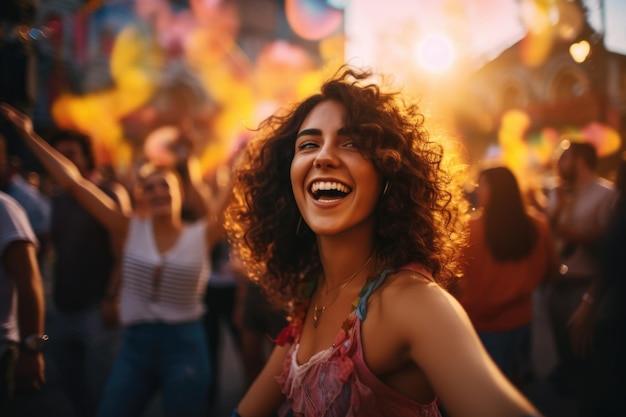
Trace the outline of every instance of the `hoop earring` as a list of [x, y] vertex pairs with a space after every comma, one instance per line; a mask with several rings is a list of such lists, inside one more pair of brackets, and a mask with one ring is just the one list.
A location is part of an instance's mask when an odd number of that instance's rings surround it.
[[[301, 231], [303, 220], [302, 216], [300, 215], [295, 232], [296, 236], [301, 236], [305, 233]], [[305, 231], [306, 233], [306, 230]]]
[[383, 192], [381, 197], [384, 197], [386, 194], [389, 188], [389, 180], [386, 180], [386, 181]]

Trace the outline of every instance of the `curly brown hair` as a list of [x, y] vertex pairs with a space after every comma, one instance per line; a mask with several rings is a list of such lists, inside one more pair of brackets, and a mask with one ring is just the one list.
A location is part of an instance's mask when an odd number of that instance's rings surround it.
[[[316, 281], [320, 264], [315, 235], [307, 228], [305, 233], [298, 233], [300, 214], [292, 191], [290, 168], [295, 149], [295, 141], [301, 124], [313, 108], [323, 101], [332, 100], [343, 104], [346, 109], [346, 130], [388, 184], [388, 189], [377, 205], [375, 234], [377, 265], [394, 269], [412, 262], [419, 262], [432, 272], [434, 280], [445, 287], [458, 273], [457, 255], [459, 244], [465, 237], [461, 223], [462, 201], [459, 176], [445, 168], [444, 148], [441, 143], [430, 140], [424, 125], [424, 117], [417, 105], [403, 100], [399, 91], [384, 92], [372, 79], [373, 72], [344, 66], [330, 79], [323, 84], [319, 93], [309, 97], [287, 112], [271, 116], [262, 122], [254, 139], [248, 144], [234, 173], [234, 197], [226, 212], [226, 231], [235, 251], [243, 262], [251, 279], [257, 282], [279, 306], [287, 308], [292, 301], [301, 297], [302, 284]], [[456, 163], [453, 170], [462, 167]]]

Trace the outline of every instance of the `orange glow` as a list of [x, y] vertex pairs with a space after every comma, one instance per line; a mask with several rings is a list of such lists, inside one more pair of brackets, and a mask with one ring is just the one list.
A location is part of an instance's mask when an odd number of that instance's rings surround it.
[[522, 0], [520, 7], [522, 20], [528, 31], [527, 35], [522, 42], [521, 57], [524, 63], [530, 66], [537, 66], [543, 63], [547, 58], [551, 52], [555, 37], [557, 33], [555, 26], [559, 18], [558, 10], [550, 0]]
[[558, 2], [556, 6], [558, 13], [558, 21], [556, 25], [558, 34], [562, 39], [570, 41], [576, 38], [580, 33], [584, 24], [584, 18], [583, 13], [579, 6], [575, 3], [570, 1]]

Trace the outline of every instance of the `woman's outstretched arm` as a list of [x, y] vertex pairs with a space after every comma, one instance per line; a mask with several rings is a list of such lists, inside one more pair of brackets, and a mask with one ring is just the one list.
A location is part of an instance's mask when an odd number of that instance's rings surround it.
[[391, 297], [394, 301], [389, 311], [391, 320], [398, 320], [410, 346], [410, 356], [423, 369], [435, 392], [450, 416], [455, 417], [517, 417], [528, 416], [539, 417], [540, 413], [536, 409], [502, 374], [483, 347], [469, 319], [461, 306], [452, 295], [434, 284], [416, 283], [393, 293]]
[[48, 172], [60, 185], [74, 196], [83, 206], [89, 212], [116, 238], [124, 236], [127, 230], [129, 217], [120, 209], [119, 205], [96, 185], [82, 176], [77, 167], [68, 159], [35, 133], [30, 118], [3, 102], [0, 107], [2, 113], [16, 128], [27, 146]]

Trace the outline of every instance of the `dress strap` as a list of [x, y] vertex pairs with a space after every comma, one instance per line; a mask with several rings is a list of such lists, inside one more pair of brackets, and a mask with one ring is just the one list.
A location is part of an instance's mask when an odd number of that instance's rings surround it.
[[418, 263], [410, 263], [397, 269], [389, 268], [383, 270], [378, 277], [368, 283], [364, 286], [355, 302], [356, 306], [356, 315], [361, 321], [365, 319], [367, 311], [367, 303], [369, 296], [379, 288], [385, 281], [388, 275], [399, 271], [406, 270], [414, 272], [428, 279], [432, 280], [431, 274], [424, 268], [424, 266]]
[[[292, 312], [289, 317], [289, 324], [282, 330], [274, 341], [278, 345], [282, 346], [288, 343], [298, 343], [301, 334], [304, 321], [311, 297], [317, 285], [317, 280], [301, 284], [298, 290], [298, 297], [296, 301]], [[382, 271], [379, 276], [365, 284], [352, 304], [353, 312], [359, 320], [363, 321], [366, 318], [368, 297], [373, 293], [384, 283], [388, 275], [403, 270], [408, 270], [421, 275], [428, 279], [432, 279], [431, 275], [420, 263], [411, 263], [396, 269], [387, 268]], [[353, 319], [349, 316], [344, 323], [341, 332], [347, 332], [347, 328], [352, 328]]]
[[366, 318], [367, 303], [369, 296], [375, 291], [383, 284], [385, 280], [388, 275], [394, 272], [394, 269], [388, 268], [382, 271], [380, 275], [373, 280], [367, 283], [360, 292], [357, 306], [356, 311], [356, 316], [362, 321]]

